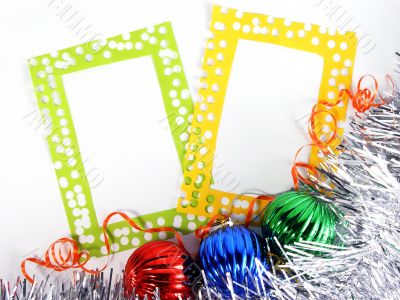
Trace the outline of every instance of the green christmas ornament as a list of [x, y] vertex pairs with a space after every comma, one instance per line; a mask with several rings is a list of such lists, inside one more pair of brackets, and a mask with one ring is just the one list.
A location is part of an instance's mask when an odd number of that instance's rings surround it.
[[274, 250], [280, 252], [273, 241], [274, 235], [278, 240], [283, 248], [284, 245], [290, 245], [298, 241], [303, 240], [317, 242], [327, 244], [333, 244], [336, 237], [336, 226], [338, 222], [337, 211], [335, 214], [331, 205], [305, 191], [290, 191], [276, 197], [267, 207], [262, 223], [262, 228], [263, 236], [269, 240]]

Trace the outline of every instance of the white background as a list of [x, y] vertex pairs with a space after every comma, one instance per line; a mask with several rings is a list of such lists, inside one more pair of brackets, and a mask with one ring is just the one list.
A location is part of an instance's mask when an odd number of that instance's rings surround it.
[[162, 96], [151, 55], [139, 58], [73, 73], [63, 76], [64, 87], [66, 92], [78, 137], [85, 168], [91, 189], [99, 224], [113, 210], [130, 208], [140, 215], [174, 208], [179, 197], [180, 179], [182, 175], [179, 159], [168, 125]]
[[[261, 189], [267, 193], [276, 193], [289, 189], [293, 184], [290, 167], [296, 152], [301, 146], [307, 144], [307, 135], [302, 121], [310, 112], [318, 97], [323, 68], [323, 58], [315, 54], [265, 43], [245, 40], [239, 40], [234, 59], [223, 110], [216, 150], [216, 162], [213, 173], [215, 180], [213, 188], [226, 191], [240, 193], [257, 189]], [[298, 158], [307, 160], [309, 149], [300, 153], [304, 156]], [[251, 158], [246, 159], [245, 153], [251, 153]]]
[[[26, 64], [28, 58], [85, 42], [72, 30], [68, 28], [69, 23], [58, 16], [48, 0], [0, 0], [0, 174], [0, 226], [2, 240], [0, 250], [0, 277], [13, 281], [18, 274], [19, 263], [24, 256], [34, 252], [39, 254], [54, 240], [69, 234], [67, 223], [47, 145], [37, 130], [30, 125], [28, 115], [36, 109], [36, 102]], [[171, 20], [187, 77], [192, 91], [192, 95], [196, 95], [196, 88], [211, 9], [210, 3], [202, 0], [144, 0], [83, 1], [71, 0], [66, 2], [90, 24], [106, 37]], [[354, 81], [364, 74], [374, 74], [382, 81], [385, 73], [392, 72], [394, 51], [399, 50], [400, 29], [397, 19], [400, 6], [397, 1], [350, 0], [344, 1], [334, 0], [353, 20], [352, 26], [358, 26], [361, 33], [368, 33], [376, 47], [367, 55], [360, 49], [356, 59]], [[337, 26], [335, 20], [326, 15], [324, 4], [318, 5], [319, 1], [277, 0], [273, 1], [259, 0], [235, 1], [219, 1], [235, 8], [289, 18], [296, 21], [315, 23], [333, 27]], [[242, 141], [226, 139], [219, 148], [227, 147], [231, 151], [224, 159], [223, 150], [220, 158], [227, 168], [239, 173], [249, 171], [234, 165], [235, 157], [239, 157], [244, 161], [249, 160], [249, 166], [256, 166], [254, 158], [262, 157], [260, 153], [250, 154], [233, 145]], [[266, 61], [259, 65], [268, 65], [271, 71], [282, 68], [282, 59], [268, 57], [269, 50], [277, 56], [276, 49], [264, 47]], [[273, 147], [266, 145], [251, 147], [247, 151], [262, 151], [272, 158], [280, 153], [280, 147], [294, 147], [290, 144]], [[276, 128], [269, 125], [257, 130], [247, 129], [255, 135], [247, 137], [248, 141], [256, 140], [261, 135], [274, 137]], [[125, 207], [132, 208], [130, 203], [99, 202], [95, 204], [105, 212]], [[274, 180], [256, 181], [260, 188], [278, 188], [288, 180], [274, 181], [281, 176], [275, 176]], [[269, 103], [255, 103], [258, 111], [274, 108], [279, 102]], [[111, 154], [109, 158], [102, 156], [99, 168], [113, 166]], [[129, 253], [122, 253], [114, 258], [113, 263], [121, 266]], [[245, 96], [246, 85], [234, 87], [232, 93]], [[71, 78], [70, 86], [77, 91], [81, 88], [77, 79]], [[78, 117], [80, 95], [76, 94], [72, 109], [76, 108]], [[252, 179], [248, 173], [238, 175], [248, 181], [240, 188], [245, 188]], [[178, 193], [179, 172], [175, 172], [176, 177], [171, 179]], [[126, 109], [134, 111], [136, 103], [127, 101]], [[75, 120], [77, 126], [84, 128], [86, 120]], [[92, 143], [81, 141], [83, 136], [79, 138], [82, 145], [87, 144], [90, 153]], [[229, 130], [223, 130], [221, 142], [229, 134]], [[134, 149], [137, 145], [133, 139], [127, 147]], [[268, 80], [259, 90], [268, 91]], [[286, 129], [293, 127], [293, 123], [281, 124]], [[152, 210], [143, 203], [143, 211]], [[253, 116], [250, 109], [247, 116], [250, 120]], [[226, 106], [233, 113], [236, 107]], [[241, 51], [251, 51], [246, 45]], [[243, 118], [239, 121], [245, 124], [250, 124]], [[293, 114], [301, 113], [293, 107]], [[234, 78], [241, 79], [237, 74], [232, 73]], [[254, 72], [261, 72], [258, 65]], [[165, 169], [166, 173], [175, 171]], [[286, 72], [291, 70], [285, 65]], [[160, 105], [155, 100], [153, 105]], [[144, 88], [140, 93], [146, 93]]]

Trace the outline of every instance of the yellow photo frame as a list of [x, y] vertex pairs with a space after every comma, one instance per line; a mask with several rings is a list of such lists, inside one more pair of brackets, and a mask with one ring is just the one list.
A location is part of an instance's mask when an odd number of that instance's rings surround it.
[[[348, 32], [344, 33], [316, 25], [293, 22], [283, 18], [275, 18], [267, 15], [251, 13], [245, 13], [232, 9], [217, 6], [213, 6], [211, 29], [212, 34], [207, 43], [203, 64], [203, 73], [200, 84], [198, 101], [195, 105], [192, 127], [185, 160], [184, 171], [184, 180], [182, 186], [182, 195], [178, 202], [178, 211], [182, 212], [210, 217], [218, 213], [228, 211], [238, 217], [243, 219], [248, 210], [249, 203], [254, 197], [217, 190], [211, 188], [213, 163], [217, 141], [218, 130], [224, 105], [225, 96], [238, 41], [242, 39], [274, 44], [308, 52], [321, 56], [323, 60], [323, 70], [319, 92], [318, 101], [330, 101], [334, 103], [337, 99], [340, 89], [350, 87], [356, 50], [356, 46], [354, 33]], [[342, 135], [347, 108], [347, 100], [343, 100], [339, 105], [329, 109], [336, 118], [338, 127], [337, 134]], [[333, 129], [334, 121], [324, 116], [317, 116], [317, 126]], [[308, 164], [317, 165], [321, 159], [318, 155], [318, 149], [312, 148]], [[257, 203], [254, 211], [255, 215], [267, 203]], [[353, 36], [351, 40], [347, 39], [349, 35]]]

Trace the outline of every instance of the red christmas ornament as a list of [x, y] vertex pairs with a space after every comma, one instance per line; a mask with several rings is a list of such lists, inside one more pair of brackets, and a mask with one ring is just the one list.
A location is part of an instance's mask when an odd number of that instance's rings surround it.
[[167, 241], [152, 241], [140, 247], [130, 256], [125, 267], [124, 278], [124, 290], [126, 298], [131, 298], [133, 293], [142, 299], [146, 295], [151, 300], [157, 287], [161, 298], [162, 299], [187, 299], [193, 297], [192, 288], [197, 274], [193, 260], [184, 248], [175, 243]]

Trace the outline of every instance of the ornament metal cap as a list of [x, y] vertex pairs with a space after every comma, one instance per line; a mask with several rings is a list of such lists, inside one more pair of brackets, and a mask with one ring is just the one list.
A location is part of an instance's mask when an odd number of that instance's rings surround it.
[[213, 224], [209, 231], [209, 233], [211, 233], [219, 229], [228, 227], [232, 227], [234, 224], [230, 217], [226, 217], [225, 219], [217, 219]]

